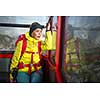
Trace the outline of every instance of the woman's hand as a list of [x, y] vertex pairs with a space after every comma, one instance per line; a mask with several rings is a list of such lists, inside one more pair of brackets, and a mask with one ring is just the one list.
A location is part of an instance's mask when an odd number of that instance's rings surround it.
[[51, 26], [50, 23], [47, 23], [46, 27], [46, 31], [50, 31]]

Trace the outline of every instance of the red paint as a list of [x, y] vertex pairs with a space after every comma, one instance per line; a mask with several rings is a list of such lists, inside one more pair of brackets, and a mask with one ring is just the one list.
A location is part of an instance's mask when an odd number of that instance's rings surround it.
[[0, 58], [12, 58], [13, 54], [0, 54]]
[[57, 35], [56, 39], [57, 37], [56, 41], [57, 39], [56, 44], [56, 72], [57, 82], [60, 82], [58, 83], [63, 82], [61, 77], [60, 68], [60, 51], [61, 53], [60, 48], [61, 34], [61, 18], [62, 17], [58, 16], [58, 26]]

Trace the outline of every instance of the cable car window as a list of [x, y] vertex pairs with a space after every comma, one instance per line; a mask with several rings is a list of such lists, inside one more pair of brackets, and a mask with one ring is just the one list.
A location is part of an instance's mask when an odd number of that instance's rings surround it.
[[66, 58], [67, 66], [67, 70], [68, 74], [71, 76], [68, 80], [68, 76], [67, 78], [67, 82], [100, 82], [100, 17], [98, 16], [70, 16], [68, 19], [68, 32], [67, 49], [67, 54]]
[[48, 16], [0, 16], [0, 23], [10, 23], [23, 24], [30, 24], [35, 21], [35, 22], [39, 22], [44, 25], [44, 23], [45, 25], [48, 20]]
[[0, 27], [0, 50], [4, 51], [5, 50], [10, 50], [10, 51], [14, 50], [15, 46], [15, 41], [16, 41], [18, 36], [21, 34], [26, 32], [30, 30], [28, 29], [22, 28], [18, 28], [4, 27]]
[[[42, 24], [42, 25], [46, 25], [48, 18], [49, 17], [43, 16], [0, 16], [0, 48], [1, 52], [3, 50], [14, 50], [15, 44], [15, 42], [17, 38], [19, 35], [24, 33], [30, 30], [29, 29], [28, 27], [24, 28], [26, 27], [18, 27], [18, 25], [21, 26], [21, 24], [25, 25], [29, 25], [33, 22], [37, 22], [36, 21]], [[44, 37], [45, 35], [45, 28], [43, 31]], [[14, 25], [15, 27], [12, 26]]]

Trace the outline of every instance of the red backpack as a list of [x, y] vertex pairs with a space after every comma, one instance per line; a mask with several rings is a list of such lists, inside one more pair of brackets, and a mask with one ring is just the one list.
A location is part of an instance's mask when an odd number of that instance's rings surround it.
[[[23, 40], [22, 47], [22, 49], [20, 58], [21, 58], [26, 49], [27, 44], [27, 40], [25, 36], [25, 34], [21, 34], [18, 38], [15, 44], [16, 47], [18, 43], [18, 42], [22, 40]], [[38, 51], [40, 55], [41, 49], [41, 42], [38, 42]]]

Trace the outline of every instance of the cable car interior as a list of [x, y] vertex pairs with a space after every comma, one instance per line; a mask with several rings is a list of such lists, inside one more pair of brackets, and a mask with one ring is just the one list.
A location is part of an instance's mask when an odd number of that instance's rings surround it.
[[[55, 24], [56, 26], [56, 34], [51, 34], [53, 35], [52, 42], [53, 40], [52, 47], [54, 49], [47, 51], [42, 51], [42, 58], [43, 74], [43, 78], [42, 83], [95, 83], [100, 82], [100, 34], [99, 36], [100, 28], [100, 17], [98, 16], [0, 16], [0, 83], [8, 83], [10, 82], [9, 75], [10, 70], [9, 69], [15, 46], [15, 43], [19, 35], [29, 31], [29, 28], [32, 22], [38, 22], [45, 26], [49, 21], [51, 25], [51, 32], [53, 31], [54, 27]], [[45, 29], [43, 29], [43, 40], [45, 40]]]

